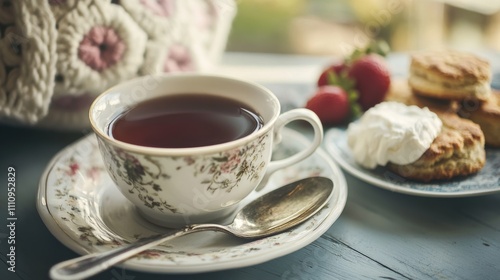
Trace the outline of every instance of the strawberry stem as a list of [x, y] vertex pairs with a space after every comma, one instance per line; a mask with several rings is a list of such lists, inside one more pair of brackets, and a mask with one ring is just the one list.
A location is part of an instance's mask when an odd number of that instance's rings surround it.
[[343, 70], [338, 74], [333, 71], [329, 71], [327, 76], [328, 80], [328, 84], [338, 86], [344, 89], [347, 94], [350, 110], [350, 119], [352, 120], [360, 116], [363, 112], [361, 107], [358, 102], [359, 97], [359, 93], [355, 88], [355, 81], [348, 76], [347, 71]]
[[386, 57], [390, 51], [390, 48], [386, 41], [380, 40], [376, 41], [371, 41], [366, 47], [359, 49], [355, 49], [345, 60], [346, 64], [350, 64], [354, 61], [364, 56], [369, 54], [374, 53], [381, 55], [382, 57]]
[[359, 94], [355, 87], [356, 81], [348, 76], [347, 71], [350, 65], [356, 60], [362, 57], [371, 53], [375, 53], [380, 55], [384, 57], [390, 52], [390, 47], [386, 42], [382, 40], [377, 41], [371, 41], [365, 48], [359, 49], [355, 49], [349, 56], [345, 58], [344, 62], [348, 67], [345, 68], [338, 74], [333, 71], [329, 71], [327, 76], [328, 84], [332, 85], [336, 85], [342, 87], [346, 92], [348, 96], [349, 105], [350, 109], [350, 117], [352, 121], [364, 113], [358, 101], [359, 99]]
[[357, 101], [359, 97], [359, 95], [357, 91], [355, 90], [348, 90], [347, 92], [350, 108], [350, 117], [352, 121], [362, 115], [363, 111], [361, 107]]

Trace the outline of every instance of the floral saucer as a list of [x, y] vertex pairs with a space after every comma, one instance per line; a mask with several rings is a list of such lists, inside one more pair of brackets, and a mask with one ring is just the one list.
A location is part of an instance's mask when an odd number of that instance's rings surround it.
[[352, 175], [366, 182], [385, 189], [396, 192], [419, 196], [438, 197], [461, 197], [483, 195], [498, 192], [500, 191], [500, 149], [486, 148], [486, 165], [476, 174], [462, 178], [458, 178], [453, 180], [427, 183], [421, 183], [408, 180], [382, 167], [378, 167], [372, 170], [366, 169], [356, 163], [347, 144], [347, 134], [345, 129], [337, 128], [333, 128], [327, 131], [324, 144], [328, 152], [340, 166]]
[[[89, 135], [61, 151], [48, 165], [41, 179], [39, 186], [37, 209], [43, 221], [52, 234], [65, 245], [79, 254], [85, 254], [105, 251], [155, 234], [168, 232], [170, 230], [153, 225], [142, 218], [136, 211], [134, 206], [119, 192], [106, 172], [99, 153], [95, 136]], [[325, 208], [304, 223], [286, 232], [259, 240], [249, 241], [214, 232], [201, 232], [182, 237], [142, 253], [122, 264], [123, 268], [149, 272], [172, 273], [194, 273], [212, 271], [255, 265], [293, 252], [311, 243], [329, 229], [343, 211], [347, 197], [347, 186], [342, 172], [323, 150], [319, 149], [307, 159], [293, 166], [278, 171], [272, 175], [264, 191], [268, 191], [296, 180], [311, 176], [322, 176], [331, 178], [334, 183], [334, 192]], [[308, 145], [308, 140], [297, 132], [284, 128], [283, 142], [276, 146], [273, 157], [279, 159], [297, 151]], [[253, 193], [246, 202], [262, 194]]]

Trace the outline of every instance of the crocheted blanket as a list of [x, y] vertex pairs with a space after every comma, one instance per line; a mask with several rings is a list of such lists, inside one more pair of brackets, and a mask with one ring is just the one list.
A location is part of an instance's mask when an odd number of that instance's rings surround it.
[[134, 77], [164, 72], [183, 71], [204, 71], [214, 64], [224, 50], [231, 23], [235, 13], [235, 4], [233, 0], [2, 0], [0, 4], [0, 119], [7, 119], [26, 124], [34, 124], [48, 118], [47, 114], [58, 109], [73, 111], [87, 107], [96, 95], [116, 84]]

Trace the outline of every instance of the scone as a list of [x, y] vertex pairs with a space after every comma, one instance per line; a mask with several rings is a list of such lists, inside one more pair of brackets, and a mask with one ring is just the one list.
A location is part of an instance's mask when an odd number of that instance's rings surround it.
[[449, 100], [438, 99], [421, 96], [413, 94], [412, 90], [409, 85], [408, 80], [404, 78], [393, 78], [391, 81], [391, 85], [387, 94], [384, 101], [394, 101], [402, 103], [408, 105], [415, 105], [422, 108], [427, 107], [434, 112], [455, 112], [457, 109], [457, 103], [453, 101]]
[[472, 54], [454, 51], [425, 52], [414, 54], [411, 59], [410, 70], [409, 84], [415, 94], [428, 97], [450, 100], [462, 100], [471, 98], [484, 101], [488, 99], [491, 93], [490, 83], [491, 79], [491, 71], [489, 62], [478, 57]]
[[415, 105], [421, 107], [428, 107], [432, 112], [450, 113], [455, 112], [460, 116], [471, 120], [479, 125], [484, 135], [486, 145], [490, 147], [500, 147], [500, 91], [493, 90], [488, 101], [484, 102], [472, 99], [468, 99], [460, 101], [454, 101], [444, 100], [420, 96], [413, 93], [406, 79], [394, 79], [391, 83], [391, 87], [385, 99], [387, 101], [395, 101], [403, 103], [407, 105]]
[[467, 118], [478, 124], [484, 133], [486, 145], [492, 147], [500, 147], [500, 91], [493, 91], [489, 99], [485, 102], [479, 103], [475, 103], [471, 100], [465, 100], [461, 102], [458, 112], [460, 116]]
[[436, 138], [431, 145], [418, 160], [410, 164], [403, 165], [399, 165], [391, 163], [387, 165], [388, 169], [405, 178], [425, 182], [437, 180], [447, 180], [455, 177], [466, 176], [477, 172], [484, 167], [485, 161], [484, 136], [478, 125], [469, 120], [463, 119], [452, 113], [437, 113], [443, 124], [441, 132]]

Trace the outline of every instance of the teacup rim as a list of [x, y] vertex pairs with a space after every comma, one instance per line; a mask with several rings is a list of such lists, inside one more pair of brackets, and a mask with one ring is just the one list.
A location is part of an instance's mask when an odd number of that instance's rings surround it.
[[[244, 79], [225, 75], [202, 73], [193, 73], [179, 72], [177, 73], [161, 73], [138, 77], [123, 82], [109, 88], [97, 96], [92, 103], [89, 109], [89, 119], [91, 127], [96, 135], [112, 145], [127, 151], [142, 154], [161, 156], [184, 156], [206, 154], [211, 154], [240, 147], [258, 138], [267, 133], [271, 130], [281, 111], [281, 105], [278, 99], [271, 90], [258, 83]], [[231, 141], [218, 144], [198, 147], [180, 148], [168, 148], [141, 146], [121, 141], [112, 137], [101, 128], [97, 124], [92, 115], [94, 109], [101, 98], [117, 89], [135, 83], [149, 77], [155, 77], [159, 78], [170, 77], [189, 77], [193, 78], [200, 77], [205, 77], [239, 82], [248, 84], [261, 90], [267, 93], [274, 102], [276, 109], [271, 119], [265, 122], [263, 127], [255, 132], [241, 138]]]

